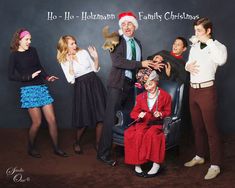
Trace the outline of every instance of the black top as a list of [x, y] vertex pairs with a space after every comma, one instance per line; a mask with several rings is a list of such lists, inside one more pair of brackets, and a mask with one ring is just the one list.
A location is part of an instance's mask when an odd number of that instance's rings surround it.
[[[112, 65], [108, 80], [108, 87], [114, 87], [112, 88], [122, 89], [123, 87], [125, 76], [125, 70], [131, 70], [134, 76], [136, 73], [137, 69], [142, 68], [142, 66], [141, 61], [130, 60], [126, 59], [126, 51], [127, 53], [126, 46], [126, 40], [122, 37], [124, 36], [120, 36], [119, 44], [116, 46], [114, 51], [110, 53], [111, 58], [112, 62]], [[140, 48], [142, 52], [142, 48], [140, 42], [140, 41], [135, 38], [135, 40], [138, 44], [140, 47]], [[135, 75], [134, 77], [135, 80]]]
[[148, 57], [147, 59], [151, 60], [157, 55], [161, 55], [163, 58], [164, 63], [165, 63], [169, 62], [171, 66], [171, 73], [169, 77], [167, 76], [165, 72], [165, 67], [161, 72], [157, 71], [159, 75], [161, 80], [169, 80], [178, 82], [179, 84], [186, 83], [187, 81], [187, 73], [185, 70], [184, 65], [185, 67], [185, 60], [184, 62], [183, 58], [177, 58], [172, 55], [171, 52], [164, 50], [161, 51], [156, 53]]
[[[16, 51], [11, 53], [10, 56], [9, 60], [8, 73], [9, 80], [16, 81], [20, 81], [22, 82], [22, 86], [39, 85], [44, 84], [44, 79], [48, 76], [43, 67], [41, 66], [39, 58], [36, 49], [32, 47], [29, 48], [29, 49], [23, 52]], [[38, 70], [42, 70], [40, 74], [34, 78], [32, 78], [32, 74]]]

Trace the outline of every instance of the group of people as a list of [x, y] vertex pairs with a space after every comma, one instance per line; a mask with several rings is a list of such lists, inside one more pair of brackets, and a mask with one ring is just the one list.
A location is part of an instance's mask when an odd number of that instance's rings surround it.
[[[227, 54], [226, 47], [215, 39], [212, 34], [212, 22], [207, 18], [201, 18], [195, 21], [194, 28], [197, 42], [191, 46], [188, 61], [184, 61], [182, 55], [187, 49], [187, 41], [182, 37], [177, 37], [174, 42], [171, 51], [164, 50], [149, 56], [146, 61], [142, 59], [142, 44], [134, 35], [139, 26], [135, 15], [131, 12], [124, 12], [119, 15], [120, 36], [118, 44], [110, 54], [112, 65], [108, 79], [107, 91], [96, 73], [100, 70], [98, 54], [95, 47], [89, 45], [88, 50], [79, 48], [75, 37], [68, 35], [62, 36], [59, 40], [57, 46], [57, 59], [69, 83], [74, 85], [72, 120], [72, 126], [76, 128], [77, 132], [73, 147], [75, 154], [82, 154], [81, 137], [87, 127], [96, 127], [96, 139], [95, 148], [97, 152], [97, 159], [113, 167], [117, 162], [111, 158], [112, 140], [112, 128], [116, 121], [116, 111], [124, 108], [130, 110], [130, 117], [137, 122], [124, 131], [125, 163], [135, 165], [135, 175], [142, 177], [152, 177], [156, 176], [165, 157], [165, 137], [162, 129], [163, 119], [171, 114], [171, 96], [166, 92], [157, 86], [159, 79], [168, 79], [182, 84], [186, 82], [186, 71], [190, 72], [189, 104], [195, 136], [196, 154], [192, 160], [184, 164], [188, 168], [205, 162], [207, 139], [210, 149], [211, 165], [204, 179], [213, 179], [220, 173], [221, 159], [221, 142], [217, 126], [216, 115], [217, 101], [215, 83], [215, 75], [217, 67], [222, 65], [226, 62]], [[34, 157], [42, 157], [34, 145], [41, 122], [42, 112], [47, 120], [50, 134], [53, 143], [54, 153], [63, 157], [69, 156], [59, 147], [57, 125], [52, 103], [53, 99], [49, 92], [44, 80], [52, 82], [59, 78], [48, 75], [41, 65], [36, 49], [30, 46], [31, 40], [31, 34], [25, 29], [20, 29], [14, 34], [11, 45], [11, 53], [9, 63], [9, 79], [21, 82], [20, 94], [21, 108], [27, 109], [32, 121], [29, 132], [28, 154]], [[153, 163], [152, 167], [147, 173], [142, 170], [141, 165], [149, 161]], [[135, 87], [136, 81], [146, 90], [136, 96]]]

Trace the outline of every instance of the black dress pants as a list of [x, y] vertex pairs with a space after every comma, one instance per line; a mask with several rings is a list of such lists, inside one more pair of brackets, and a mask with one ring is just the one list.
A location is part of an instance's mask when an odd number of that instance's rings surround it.
[[103, 125], [103, 129], [100, 141], [99, 143], [98, 154], [99, 157], [104, 157], [109, 158], [111, 153], [112, 145], [112, 129], [116, 122], [116, 112], [119, 110], [124, 110], [122, 109], [129, 110], [129, 111], [133, 108], [135, 99], [134, 85], [133, 81], [126, 79], [125, 79], [123, 88], [122, 89], [112, 88], [110, 87], [108, 88], [105, 115]]

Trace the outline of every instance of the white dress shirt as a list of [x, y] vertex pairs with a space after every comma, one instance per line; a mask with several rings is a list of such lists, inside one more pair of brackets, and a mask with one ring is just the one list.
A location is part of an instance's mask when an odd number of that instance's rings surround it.
[[[61, 63], [60, 62], [63, 71], [68, 82], [72, 84], [74, 83], [76, 78], [91, 72], [97, 72], [100, 70], [100, 66], [97, 70], [95, 67], [95, 65], [89, 54], [86, 50], [79, 50], [76, 54], [77, 60], [73, 60], [72, 62], [68, 61]], [[73, 69], [73, 73], [71, 73], [70, 68], [71, 65]]]
[[198, 70], [200, 71], [196, 74], [190, 74], [190, 79], [191, 83], [199, 83], [206, 82], [211, 80], [215, 80], [215, 74], [218, 66], [225, 64], [227, 57], [227, 50], [225, 46], [223, 44], [216, 40], [209, 39], [206, 43], [208, 45], [202, 49], [200, 47], [200, 42], [197, 43], [193, 45], [192, 46], [190, 50], [189, 57], [185, 67], [187, 67], [187, 65], [196, 61], [196, 65], [199, 65]]
[[[132, 55], [131, 42], [130, 40], [135, 38], [130, 38], [124, 35], [123, 36], [124, 40], [125, 38], [127, 50], [126, 57], [127, 60], [132, 60]], [[139, 46], [137, 42], [134, 39], [136, 51], [136, 61], [140, 61], [141, 59], [141, 51]], [[126, 70], [125, 72], [125, 76], [131, 79], [132, 79], [132, 72], [130, 70]]]

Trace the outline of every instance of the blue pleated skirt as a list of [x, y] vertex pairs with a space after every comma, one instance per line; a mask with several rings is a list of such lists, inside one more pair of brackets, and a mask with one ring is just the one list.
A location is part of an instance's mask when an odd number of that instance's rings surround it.
[[21, 108], [28, 108], [41, 107], [50, 104], [54, 101], [50, 94], [49, 95], [48, 87], [45, 85], [35, 85], [33, 86], [26, 86], [19, 88], [21, 89], [20, 93], [21, 95]]

